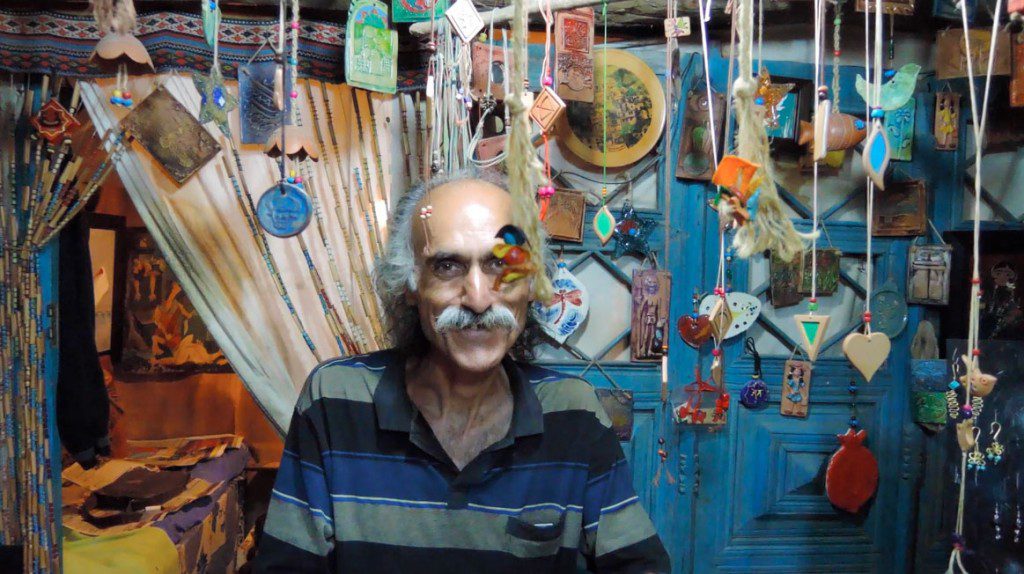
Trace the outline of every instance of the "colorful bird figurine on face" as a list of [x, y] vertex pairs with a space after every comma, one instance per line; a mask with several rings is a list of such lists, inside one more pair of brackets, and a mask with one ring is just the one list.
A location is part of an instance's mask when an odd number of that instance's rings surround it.
[[504, 265], [501, 274], [495, 279], [494, 290], [499, 289], [502, 283], [510, 283], [528, 276], [536, 272], [537, 268], [532, 261], [532, 257], [527, 245], [526, 236], [521, 229], [513, 225], [505, 225], [498, 232], [495, 237], [501, 239], [502, 243], [495, 245], [492, 250], [493, 255], [501, 260]]

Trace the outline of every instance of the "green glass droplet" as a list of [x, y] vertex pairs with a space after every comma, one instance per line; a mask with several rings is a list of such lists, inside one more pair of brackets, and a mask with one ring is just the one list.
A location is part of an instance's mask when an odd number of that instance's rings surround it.
[[615, 218], [605, 205], [599, 210], [595, 216], [593, 224], [594, 230], [603, 245], [607, 243], [614, 231], [616, 223]]

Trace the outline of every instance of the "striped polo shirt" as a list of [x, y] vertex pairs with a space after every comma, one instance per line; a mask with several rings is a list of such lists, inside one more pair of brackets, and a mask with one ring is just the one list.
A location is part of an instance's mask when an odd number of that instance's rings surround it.
[[288, 434], [255, 565], [255, 572], [464, 573], [575, 572], [582, 568], [597, 572], [669, 572], [668, 556], [632, 486], [632, 476], [610, 423], [589, 382], [539, 367], [504, 360], [514, 403], [509, 432], [460, 471], [455, 467], [406, 393], [403, 357], [394, 350], [324, 362], [313, 371], [301, 393]]

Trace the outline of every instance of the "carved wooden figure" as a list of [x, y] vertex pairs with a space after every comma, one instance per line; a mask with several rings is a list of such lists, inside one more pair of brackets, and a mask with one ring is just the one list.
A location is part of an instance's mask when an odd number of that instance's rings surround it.
[[633, 271], [632, 296], [631, 335], [630, 339], [632, 360], [637, 361], [653, 361], [660, 360], [667, 340], [670, 315], [671, 276], [668, 271], [653, 269], [645, 269]]

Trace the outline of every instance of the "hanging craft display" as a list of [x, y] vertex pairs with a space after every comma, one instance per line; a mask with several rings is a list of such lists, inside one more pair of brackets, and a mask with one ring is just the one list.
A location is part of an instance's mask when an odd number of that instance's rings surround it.
[[80, 123], [56, 98], [52, 98], [41, 106], [37, 114], [31, 118], [30, 124], [37, 130], [38, 135], [52, 145], [63, 142], [69, 135], [71, 131], [79, 127]]
[[121, 121], [123, 131], [130, 133], [157, 161], [178, 184], [182, 184], [217, 155], [222, 148], [205, 129], [167, 89], [164, 85], [160, 85]]
[[796, 83], [774, 83], [770, 74], [766, 68], [761, 68], [757, 77], [758, 86], [754, 103], [762, 108], [763, 112], [765, 127], [770, 129], [779, 127], [779, 116], [778, 112], [780, 104], [795, 87]]
[[585, 286], [568, 268], [564, 261], [559, 261], [552, 281], [554, 293], [546, 305], [536, 302], [532, 303], [533, 311], [547, 335], [560, 344], [564, 343], [585, 321], [589, 312], [589, 295]]
[[959, 139], [960, 107], [960, 94], [952, 91], [936, 92], [935, 101], [935, 112], [933, 130], [935, 141], [935, 149], [942, 151], [949, 151], [954, 150], [958, 147]]
[[726, 155], [719, 163], [712, 177], [712, 183], [718, 186], [720, 191], [725, 197], [724, 203], [720, 201], [715, 206], [719, 213], [719, 230], [723, 231], [730, 226], [740, 227], [756, 217], [759, 200], [761, 178], [757, 173], [761, 166], [755, 164], [733, 155]]
[[[291, 92], [290, 78], [284, 78], [282, 73], [281, 86], [276, 85], [280, 68], [276, 62], [261, 62], [240, 65], [238, 69], [239, 111], [241, 131], [240, 136], [241, 143], [263, 145], [267, 143], [270, 136], [282, 124], [282, 110], [277, 106], [278, 94]], [[286, 123], [291, 123], [291, 98], [285, 98], [280, 102], [285, 106], [284, 115]]]
[[219, 66], [212, 66], [209, 75], [204, 75], [197, 73], [193, 75], [193, 81], [201, 98], [199, 118], [199, 122], [203, 124], [213, 122], [226, 135], [230, 137], [229, 113], [237, 107], [238, 99], [227, 89]]
[[762, 379], [761, 364], [761, 359], [754, 342], [753, 338], [748, 337], [745, 342], [745, 351], [752, 356], [753, 362], [753, 371], [751, 379], [743, 386], [740, 396], [740, 401], [743, 406], [749, 409], [758, 409], [766, 406], [770, 398], [770, 392], [766, 382]]
[[856, 432], [851, 427], [845, 434], [837, 435], [841, 447], [831, 456], [826, 474], [826, 492], [830, 501], [834, 506], [851, 513], [857, 513], [875, 494], [879, 478], [878, 463], [874, 456], [863, 444], [868, 435], [864, 429]]
[[528, 239], [524, 231], [515, 225], [504, 225], [495, 236], [503, 241], [492, 248], [493, 255], [501, 260], [503, 265], [501, 274], [495, 280], [493, 289], [498, 290], [502, 285], [520, 280], [535, 273], [538, 267], [530, 248]]
[[483, 42], [473, 42], [471, 48], [472, 73], [470, 86], [472, 97], [477, 100], [484, 96], [489, 82], [490, 86], [490, 96], [499, 101], [505, 100], [505, 85], [507, 81], [508, 68], [511, 64], [509, 54], [505, 47]]
[[212, 46], [217, 42], [221, 19], [222, 14], [217, 0], [201, 0], [201, 14], [204, 37], [208, 45]]
[[[907, 63], [897, 71], [884, 73], [888, 79], [881, 87], [881, 94], [879, 107], [886, 112], [897, 110], [907, 104], [913, 96], [921, 66], [914, 63]], [[858, 74], [856, 80], [855, 87], [858, 94], [866, 101], [868, 100], [867, 91], [869, 89], [868, 82], [864, 77]]]
[[[708, 316], [710, 326], [711, 334], [715, 341], [717, 347], [721, 345], [725, 340], [733, 322], [733, 317], [731, 309], [724, 295], [717, 292], [715, 294], [707, 296], [701, 303], [701, 308], [704, 314]], [[705, 310], [705, 302], [710, 302]]]
[[685, 37], [691, 35], [691, 24], [689, 15], [680, 17], [668, 18], [664, 20], [665, 38], [676, 38]]
[[447, 0], [391, 0], [391, 9], [392, 21], [396, 23], [408, 23], [426, 21], [442, 17], [448, 6]]
[[908, 255], [907, 302], [914, 304], [935, 305], [947, 305], [949, 300], [950, 273], [952, 253], [952, 247], [945, 244], [938, 245], [910, 245]]
[[397, 61], [398, 41], [397, 32], [389, 29], [387, 7], [384, 3], [377, 0], [359, 0], [351, 6], [348, 15], [345, 44], [345, 68], [346, 84], [374, 91], [392, 94], [397, 90]]
[[[846, 113], [830, 112], [828, 116], [827, 128], [824, 132], [825, 134], [824, 141], [828, 152], [840, 151], [852, 148], [865, 139], [866, 135], [866, 123], [860, 119]], [[800, 145], [814, 146], [816, 142], [814, 123], [801, 121], [798, 141]]]
[[898, 182], [891, 182], [884, 195], [880, 194], [875, 197], [872, 224], [872, 235], [878, 237], [894, 237], [917, 236], [925, 234], [927, 227], [927, 195], [923, 179]]
[[645, 259], [650, 256], [650, 247], [648, 241], [648, 236], [657, 224], [655, 220], [642, 218], [637, 214], [631, 202], [627, 199], [623, 204], [622, 210], [615, 226], [613, 236], [616, 241], [613, 257], [618, 258], [626, 254], [632, 254], [641, 259]]
[[[717, 339], [724, 340], [734, 337], [744, 332], [754, 325], [761, 312], [761, 302], [758, 298], [744, 292], [728, 292], [725, 296], [725, 303], [723, 307], [728, 310], [727, 314], [731, 319], [720, 337], [717, 330], [712, 329]], [[708, 315], [711, 321], [715, 328], [714, 311], [723, 300], [721, 296], [712, 294], [704, 297], [700, 304], [699, 310], [701, 314]]]
[[543, 132], [549, 132], [554, 128], [557, 121], [564, 115], [562, 111], [566, 110], [566, 105], [554, 90], [549, 86], [544, 86], [538, 95], [530, 109], [530, 118], [534, 120]]
[[[967, 53], [964, 49], [965, 35], [963, 29], [945, 29], [937, 32], [934, 52], [936, 80], [967, 77], [969, 75], [967, 57]], [[969, 53], [971, 60], [970, 67], [974, 76], [984, 76], [988, 68], [989, 46], [992, 40], [992, 31], [984, 29], [971, 29], [969, 40], [972, 45], [982, 47]], [[995, 55], [992, 65], [992, 75], [997, 76], [1011, 76], [1011, 48], [1010, 33], [1001, 29], [995, 37]]]
[[485, 23], [471, 0], [455, 0], [445, 12], [446, 18], [463, 42], [467, 44], [479, 34], [483, 30]]
[[[798, 304], [804, 298], [800, 291], [802, 278], [801, 263], [805, 257], [805, 252], [799, 252], [789, 261], [781, 260], [773, 250], [769, 260], [770, 295], [772, 306], [776, 309], [787, 307]], [[821, 292], [820, 285], [821, 276], [819, 273], [819, 292]]]
[[544, 226], [550, 238], [558, 240], [582, 243], [584, 222], [586, 210], [586, 199], [583, 191], [566, 189], [556, 189], [555, 195], [551, 196], [546, 216], [543, 221]]
[[[595, 234], [603, 246], [606, 245], [613, 235], [615, 230], [616, 222], [615, 218], [608, 208], [607, 204], [602, 199], [602, 205], [595, 215], [592, 225]], [[602, 196], [606, 197], [606, 189], [602, 189]]]
[[861, 374], [866, 382], [870, 382], [875, 374], [885, 361], [890, 353], [891, 345], [889, 337], [884, 332], [876, 332], [865, 334], [855, 332], [850, 334], [845, 338], [842, 346], [845, 354], [850, 362]]
[[878, 189], [885, 190], [885, 174], [891, 158], [891, 149], [886, 132], [881, 122], [884, 115], [881, 108], [873, 107], [871, 111], [872, 126], [870, 134], [867, 139], [862, 156], [862, 163], [864, 171]]
[[573, 10], [561, 11], [556, 14], [554, 38], [555, 38], [555, 70], [556, 92], [565, 101], [594, 102], [594, 27], [595, 17], [593, 8], [579, 8]]
[[[665, 102], [661, 84], [651, 68], [641, 59], [623, 50], [603, 49], [595, 52], [595, 103], [569, 101], [559, 128], [560, 138], [567, 148], [583, 160], [593, 165], [603, 165], [609, 168], [620, 167], [634, 163], [651, 151], [659, 140], [664, 126]], [[605, 122], [607, 126], [606, 139], [603, 134]], [[605, 83], [607, 76], [607, 94]]]
[[[840, 281], [840, 263], [842, 255], [841, 250], [833, 248], [822, 248], [803, 252], [799, 263], [800, 275], [800, 281], [797, 292], [801, 295], [811, 295], [813, 290], [817, 295], [830, 296], [837, 292]], [[816, 259], [816, 277], [812, 278], [815, 263]]]
[[291, 237], [299, 234], [308, 226], [312, 215], [312, 205], [309, 197], [300, 185], [284, 181], [277, 183], [260, 196], [257, 206], [257, 217], [262, 227], [273, 236], [284, 238]]
[[886, 130], [886, 135], [890, 145], [890, 159], [894, 161], [912, 161], [912, 155], [916, 101], [912, 97], [902, 107], [886, 112], [883, 124]]
[[714, 122], [711, 121], [707, 95], [704, 90], [693, 89], [687, 96], [684, 111], [682, 134], [675, 175], [677, 178], [709, 181], [715, 171], [713, 147], [717, 141], [711, 136], [711, 130], [722, 133], [725, 114], [725, 96], [718, 93], [712, 93], [713, 100]]
[[822, 344], [825, 340], [830, 319], [829, 315], [798, 314], [793, 316], [797, 325], [801, 343], [811, 363], [816, 360]]
[[1018, 32], [1012, 35], [1011, 43], [1012, 47], [1011, 62], [1012, 68], [1009, 88], [1010, 94], [1009, 102], [1011, 107], [1024, 107], [1024, 32]]
[[784, 363], [782, 390], [780, 405], [780, 413], [784, 416], [806, 418], [808, 411], [812, 369], [812, 362], [789, 359]]
[[710, 317], [706, 314], [701, 314], [699, 310], [701, 297], [699, 293], [695, 291], [692, 297], [692, 312], [681, 316], [677, 322], [677, 329], [681, 339], [693, 348], [698, 348], [710, 339], [712, 335], [712, 331]]
[[632, 277], [632, 304], [630, 341], [632, 361], [655, 361], [661, 359], [667, 344], [669, 321], [671, 286], [671, 274], [667, 271], [655, 269], [634, 270]]
[[[672, 409], [673, 419], [680, 424], [715, 425], [725, 423], [730, 401], [730, 397], [721, 381], [722, 377], [722, 366], [718, 356], [714, 358], [712, 366], [712, 380], [702, 379], [699, 367], [695, 368], [695, 378], [693, 382], [682, 389], [682, 394], [685, 400]], [[714, 402], [712, 403], [705, 395], [713, 397]]]

